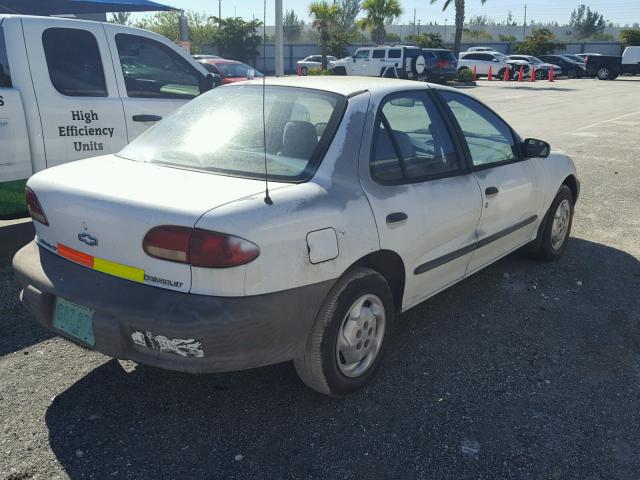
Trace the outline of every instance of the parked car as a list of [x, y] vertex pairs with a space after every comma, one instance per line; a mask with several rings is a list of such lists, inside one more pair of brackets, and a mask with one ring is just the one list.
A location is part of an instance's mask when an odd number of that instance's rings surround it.
[[[49, 167], [96, 155], [116, 152], [153, 124], [186, 102], [213, 87], [215, 79], [183, 49], [163, 36], [137, 28], [114, 24], [62, 18], [13, 15], [0, 15], [0, 117], [3, 121], [0, 130], [0, 189], [23, 185], [31, 174]], [[24, 203], [0, 205], [0, 216], [12, 216], [27, 211]]]
[[264, 75], [254, 68], [242, 62], [221, 58], [216, 59], [202, 59], [198, 61], [210, 72], [219, 75], [221, 79], [221, 83], [224, 85], [257, 77], [261, 77]]
[[508, 67], [507, 63], [508, 57], [498, 52], [491, 52], [487, 51], [481, 52], [475, 52], [461, 52], [458, 61], [458, 71], [468, 69], [472, 71], [476, 68], [477, 77], [488, 76], [489, 71], [489, 67], [491, 67], [492, 75], [501, 78]]
[[346, 75], [371, 76], [376, 77], [389, 76], [412, 79], [424, 79], [426, 64], [420, 48], [411, 46], [379, 46], [375, 47], [361, 47], [357, 49], [353, 56], [332, 63], [329, 68], [334, 75]]
[[55, 167], [32, 176], [27, 185], [27, 196], [37, 235], [35, 240], [17, 253], [12, 264], [22, 291], [20, 299], [41, 324], [69, 340], [112, 356], [169, 369], [196, 372], [230, 371], [291, 360], [305, 384], [328, 395], [343, 396], [364, 386], [377, 371], [397, 315], [526, 244], [543, 260], [559, 259], [567, 246], [579, 185], [573, 161], [541, 140], [521, 139], [505, 121], [477, 99], [453, 89], [401, 80], [322, 77], [284, 77], [224, 86], [192, 101], [116, 154]]
[[[313, 68], [321, 68], [322, 64], [322, 55], [311, 55], [302, 60], [297, 61], [297, 67], [300, 69], [301, 75], [306, 76], [309, 70]], [[327, 69], [332, 64], [338, 60], [336, 57], [327, 55]]]
[[424, 48], [420, 51], [425, 60], [425, 68], [424, 77], [429, 82], [440, 83], [453, 80], [457, 75], [457, 59], [451, 50], [446, 49]]
[[522, 60], [527, 62], [531, 65], [535, 72], [535, 78], [539, 80], [548, 78], [550, 70], [553, 68], [554, 76], [560, 76], [562, 71], [560, 66], [544, 62], [538, 58], [534, 56], [526, 55], [509, 55], [508, 58], [514, 60]]
[[586, 73], [586, 67], [584, 63], [576, 61], [563, 55], [540, 55], [538, 58], [544, 62], [559, 66], [561, 70], [561, 74], [571, 78], [578, 78], [583, 77]]
[[223, 57], [221, 57], [217, 55], [207, 54], [195, 54], [191, 56], [196, 60], [209, 59], [219, 59]]
[[609, 56], [605, 55], [589, 56], [586, 59], [586, 69], [587, 75], [596, 77], [601, 80], [614, 80], [621, 74], [627, 74], [634, 75], [640, 73], [640, 46], [632, 46], [625, 49], [622, 56]]

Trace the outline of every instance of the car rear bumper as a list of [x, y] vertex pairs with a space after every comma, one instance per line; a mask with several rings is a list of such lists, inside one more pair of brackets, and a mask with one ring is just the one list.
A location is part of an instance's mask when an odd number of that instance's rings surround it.
[[[17, 279], [22, 288], [20, 295], [21, 301], [43, 326], [79, 344], [116, 358], [124, 358], [167, 369], [196, 373], [232, 371], [278, 363], [298, 357], [302, 352], [318, 311], [334, 281], [329, 281], [270, 294], [247, 297], [215, 297], [183, 293], [132, 282], [91, 270], [62, 258], [31, 242], [14, 256], [13, 266]], [[57, 296], [92, 309], [95, 346], [90, 346], [53, 327], [53, 319]], [[175, 340], [186, 340], [188, 348], [179, 352], [174, 348]]]

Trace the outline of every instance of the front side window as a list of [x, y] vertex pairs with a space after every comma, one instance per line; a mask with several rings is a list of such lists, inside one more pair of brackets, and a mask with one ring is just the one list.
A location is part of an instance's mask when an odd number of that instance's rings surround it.
[[[125, 158], [175, 167], [249, 178], [264, 178], [266, 156], [269, 179], [295, 182], [309, 179], [317, 168], [338, 124], [346, 105], [346, 98], [335, 94], [302, 88], [265, 86], [251, 85], [236, 85], [215, 89], [189, 102], [167, 118], [141, 135], [118, 154]], [[263, 123], [263, 94], [265, 110]]]
[[63, 28], [50, 28], [43, 31], [42, 39], [44, 52], [51, 82], [57, 91], [66, 96], [99, 97], [107, 96], [106, 84], [102, 61], [96, 38], [91, 32], [79, 29]]
[[167, 46], [154, 40], [136, 35], [124, 34], [117, 34], [115, 38], [120, 61], [128, 96], [135, 98], [159, 98], [190, 99], [200, 95], [200, 75], [184, 58]]
[[0, 26], [0, 88], [11, 88], [12, 85], [6, 48], [4, 33], [2, 26]]
[[356, 53], [355, 57], [356, 59], [367, 60], [369, 59], [370, 50], [360, 50]]
[[379, 112], [375, 130], [373, 150], [370, 162], [370, 169], [373, 178], [380, 183], [389, 184], [409, 182], [458, 171], [460, 167], [455, 151], [448, 133], [430, 98], [422, 92], [407, 92], [388, 99]]
[[477, 101], [467, 96], [452, 92], [442, 91], [441, 94], [453, 113], [461, 129], [469, 148], [474, 166], [483, 166], [503, 162], [513, 161], [519, 159], [519, 155], [512, 132], [508, 125], [493, 112]]

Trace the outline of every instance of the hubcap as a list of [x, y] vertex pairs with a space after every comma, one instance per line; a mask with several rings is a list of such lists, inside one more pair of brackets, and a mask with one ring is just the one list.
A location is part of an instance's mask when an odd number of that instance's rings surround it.
[[570, 205], [568, 200], [564, 199], [560, 203], [557, 208], [554, 217], [551, 233], [551, 245], [554, 250], [559, 250], [564, 242], [568, 232], [570, 217]]
[[603, 79], [604, 79], [608, 78], [609, 74], [609, 71], [605, 68], [599, 70], [599, 77]]
[[367, 371], [374, 362], [377, 357], [381, 347], [385, 331], [386, 317], [384, 305], [376, 295], [366, 294], [357, 299], [348, 310], [339, 328], [336, 347], [337, 364], [341, 373], [348, 377], [358, 377]]

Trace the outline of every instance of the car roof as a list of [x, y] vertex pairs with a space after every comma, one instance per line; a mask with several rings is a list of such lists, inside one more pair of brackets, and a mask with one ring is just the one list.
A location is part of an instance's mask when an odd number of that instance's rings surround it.
[[[307, 88], [336, 93], [347, 97], [360, 92], [369, 91], [373, 95], [384, 95], [398, 91], [415, 90], [426, 88], [449, 90], [455, 90], [450, 87], [409, 80], [403, 80], [392, 78], [386, 78], [359, 76], [286, 76], [284, 77], [266, 77], [264, 83], [268, 86], [281, 86]], [[257, 79], [242, 83], [258, 85], [262, 85], [263, 79]]]
[[199, 62], [204, 63], [215, 64], [213, 65], [222, 64], [238, 64], [243, 63], [235, 60], [220, 58], [201, 58], [203, 59], [198, 59]]

